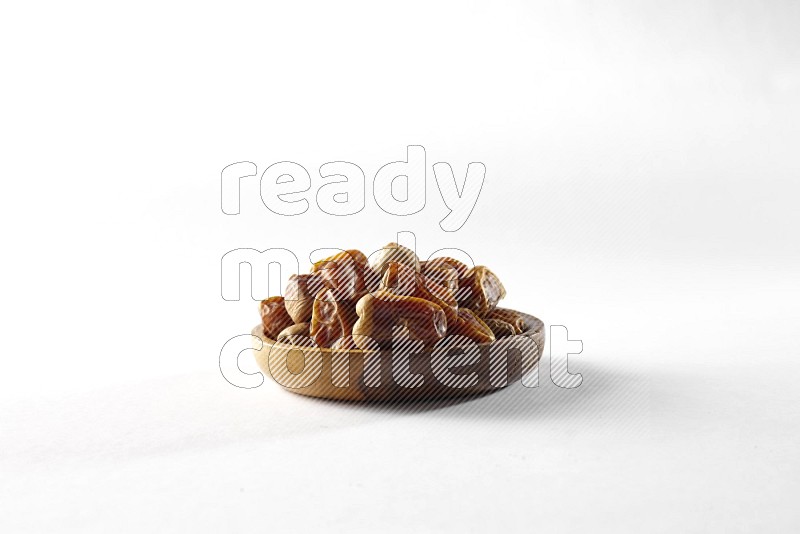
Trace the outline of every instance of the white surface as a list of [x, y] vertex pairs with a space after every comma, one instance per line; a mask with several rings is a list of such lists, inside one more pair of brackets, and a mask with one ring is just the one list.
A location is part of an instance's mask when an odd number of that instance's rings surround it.
[[[485, 531], [797, 531], [800, 487], [797, 328], [800, 170], [798, 5], [788, 2], [731, 6], [724, 2], [491, 4], [406, 4], [386, 12], [370, 4], [178, 6], [141, 4], [126, 13], [107, 6], [6, 7], [0, 19], [0, 42], [6, 50], [2, 105], [3, 225], [4, 370], [0, 377], [0, 528], [3, 532], [188, 530]], [[584, 352], [569, 361], [585, 382], [576, 390], [514, 388], [466, 403], [401, 409], [332, 403], [293, 396], [268, 383], [254, 390], [235, 389], [218, 373], [219, 348], [258, 320], [254, 301], [226, 302], [219, 297], [220, 257], [236, 247], [288, 247], [300, 256], [320, 247], [378, 248], [402, 230], [415, 231], [421, 256], [443, 247], [460, 247], [500, 274], [510, 294], [505, 303], [569, 328], [570, 338], [583, 340]], [[430, 180], [424, 212], [401, 219], [377, 211], [368, 193], [364, 213], [339, 219], [312, 210], [298, 219], [281, 218], [265, 210], [251, 181], [243, 190], [241, 216], [220, 213], [219, 172], [230, 163], [250, 159], [262, 171], [274, 161], [295, 160], [314, 174], [324, 161], [354, 161], [370, 179], [381, 165], [402, 158], [409, 143], [425, 145], [430, 164], [447, 160], [459, 176], [473, 160], [487, 165], [486, 185], [465, 228], [449, 235], [437, 227], [446, 210]]]
[[[4, 521], [13, 531], [100, 527], [125, 531], [198, 529], [240, 531], [273, 527], [368, 531], [374, 524], [386, 529], [525, 531], [534, 528], [646, 531], [652, 532], [725, 530], [746, 532], [764, 528], [791, 532], [799, 522], [795, 499], [798, 491], [797, 362], [791, 331], [795, 314], [790, 299], [799, 293], [766, 283], [738, 295], [728, 293], [729, 280], [706, 281], [701, 287], [662, 288], [667, 293], [652, 296], [658, 304], [619, 312], [620, 303], [607, 303], [621, 323], [591, 330], [584, 338], [585, 354], [571, 359], [571, 368], [583, 374], [584, 383], [576, 390], [562, 390], [543, 380], [539, 389], [513, 387], [491, 396], [452, 405], [393, 408], [325, 402], [289, 394], [270, 383], [253, 390], [235, 389], [213, 372], [156, 379], [84, 393], [5, 402], [3, 406], [2, 456]], [[773, 310], [769, 320], [751, 312], [768, 306]], [[601, 308], [580, 311], [581, 315], [603, 317]]]

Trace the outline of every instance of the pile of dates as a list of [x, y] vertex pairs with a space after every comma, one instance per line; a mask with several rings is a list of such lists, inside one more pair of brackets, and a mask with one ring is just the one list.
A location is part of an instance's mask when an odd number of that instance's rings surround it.
[[462, 336], [478, 343], [488, 343], [498, 338], [521, 333], [525, 327], [524, 318], [515, 312], [495, 307], [499, 300], [505, 297], [505, 289], [496, 275], [484, 266], [469, 267], [455, 259], [444, 256], [421, 262], [413, 251], [392, 242], [368, 258], [358, 250], [347, 250], [313, 264], [309, 274], [291, 275], [283, 297], [270, 297], [259, 304], [265, 336], [283, 343], [347, 350], [356, 348], [366, 350], [391, 348], [393, 337], [399, 332], [429, 348], [446, 336]]

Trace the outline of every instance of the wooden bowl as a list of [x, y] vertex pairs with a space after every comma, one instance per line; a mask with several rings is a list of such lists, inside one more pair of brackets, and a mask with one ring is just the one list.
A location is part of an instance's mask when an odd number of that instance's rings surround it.
[[523, 333], [498, 339], [492, 343], [455, 346], [437, 351], [430, 349], [411, 354], [394, 352], [390, 350], [367, 351], [355, 349], [345, 352], [335, 352], [330, 349], [306, 348], [280, 343], [267, 337], [261, 325], [256, 326], [251, 333], [262, 341], [254, 341], [255, 357], [260, 369], [286, 390], [303, 395], [337, 400], [360, 401], [402, 401], [436, 399], [482, 394], [500, 389], [517, 381], [539, 361], [545, 340], [544, 325], [537, 317], [518, 312], [525, 319], [526, 329]]

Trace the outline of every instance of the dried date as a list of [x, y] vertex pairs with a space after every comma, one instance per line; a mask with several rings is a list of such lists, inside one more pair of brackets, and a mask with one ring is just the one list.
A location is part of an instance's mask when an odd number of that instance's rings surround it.
[[293, 321], [286, 309], [283, 297], [277, 296], [260, 301], [260, 313], [265, 334], [271, 339], [275, 339], [282, 330], [292, 325]]
[[352, 332], [356, 342], [360, 348], [370, 348], [361, 346], [358, 336], [367, 336], [383, 348], [390, 347], [394, 328], [398, 326], [407, 328], [408, 336], [412, 339], [422, 341], [425, 346], [431, 346], [445, 335], [447, 327], [446, 317], [441, 307], [434, 303], [423, 299], [409, 296], [396, 295], [385, 290], [380, 290], [362, 297], [357, 303], [356, 310], [358, 317]]

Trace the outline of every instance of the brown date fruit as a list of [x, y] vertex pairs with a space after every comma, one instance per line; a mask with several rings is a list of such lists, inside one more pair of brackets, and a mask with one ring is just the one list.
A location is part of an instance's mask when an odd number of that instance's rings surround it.
[[335, 290], [334, 295], [337, 300], [356, 300], [365, 294], [368, 290], [377, 288], [377, 277], [368, 265], [366, 256], [358, 250], [348, 250], [339, 253], [315, 263], [311, 270], [312, 274], [319, 274], [325, 286]]
[[483, 315], [482, 317], [485, 321], [491, 319], [499, 320], [510, 324], [514, 329], [514, 334], [519, 334], [526, 330], [526, 326], [525, 319], [518, 313], [512, 310], [501, 308], [494, 308]]
[[465, 278], [469, 269], [466, 264], [456, 259], [449, 257], [436, 257], [438, 258], [433, 258], [422, 263], [423, 272], [427, 269], [438, 269], [442, 268], [448, 270], [455, 271], [458, 279]]
[[496, 339], [516, 335], [515, 327], [508, 323], [499, 319], [484, 319], [484, 323], [491, 329], [494, 334]]
[[275, 339], [282, 330], [294, 324], [286, 309], [283, 297], [277, 296], [260, 301], [260, 312], [265, 333], [270, 339]]
[[396, 295], [407, 296], [416, 296], [417, 290], [418, 273], [404, 264], [397, 262], [389, 262], [386, 266], [381, 281], [380, 289], [388, 291]]
[[306, 322], [295, 324], [284, 329], [279, 333], [276, 339], [278, 342], [291, 345], [302, 346], [313, 346], [314, 344], [310, 335], [310, 324]]
[[443, 287], [456, 294], [459, 286], [459, 280], [457, 272], [455, 270], [448, 267], [438, 266], [424, 266], [422, 269], [422, 273], [429, 282], [434, 283]]
[[469, 269], [464, 263], [450, 257], [436, 257], [422, 263], [422, 271], [428, 279], [436, 282], [449, 288], [458, 297], [460, 293], [468, 294], [467, 290], [459, 292], [459, 288], [467, 274]]
[[337, 299], [333, 289], [328, 288], [320, 291], [314, 301], [310, 330], [310, 334], [319, 347], [329, 347], [340, 338], [351, 334], [353, 326], [357, 319], [354, 306], [352, 301]]
[[458, 308], [458, 316], [456, 320], [452, 325], [448, 322], [448, 335], [458, 335], [463, 336], [477, 343], [488, 343], [495, 340], [495, 335], [492, 329], [471, 310], [467, 308]]
[[[505, 289], [497, 276], [485, 266], [478, 266], [469, 270], [464, 278], [460, 281], [458, 299], [458, 303], [460, 307], [468, 308], [474, 311], [479, 315], [483, 315], [495, 307], [500, 299], [504, 298], [506, 294]], [[468, 290], [468, 294], [462, 294], [462, 290]]]
[[415, 297], [430, 301], [440, 306], [444, 312], [449, 324], [457, 319], [457, 302], [451, 290], [428, 279], [422, 274], [401, 263], [389, 262], [384, 273], [381, 284], [381, 289], [396, 295]]
[[326, 288], [321, 273], [313, 273], [309, 274], [291, 275], [287, 283], [284, 293], [284, 300], [287, 311], [295, 323], [300, 323], [309, 322], [312, 316], [314, 297], [321, 289]]
[[358, 318], [352, 330], [358, 348], [369, 349], [359, 336], [367, 336], [383, 348], [391, 347], [394, 326], [406, 327], [410, 339], [422, 341], [425, 346], [431, 346], [445, 335], [447, 327], [447, 320], [444, 312], [440, 306], [432, 302], [416, 297], [397, 295], [385, 290], [380, 290], [366, 295], [359, 300], [356, 307]]
[[351, 249], [342, 251], [322, 260], [315, 262], [310, 270], [313, 273], [325, 268], [327, 263], [332, 262], [337, 262], [342, 259], [351, 260], [360, 265], [367, 265], [367, 258], [362, 252], [356, 249]]
[[395, 262], [400, 263], [409, 267], [416, 271], [420, 271], [420, 262], [415, 252], [394, 242], [393, 241], [371, 255], [369, 259], [369, 264], [378, 276], [382, 277], [386, 268], [390, 262]]

